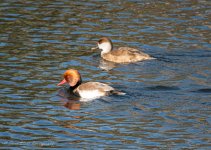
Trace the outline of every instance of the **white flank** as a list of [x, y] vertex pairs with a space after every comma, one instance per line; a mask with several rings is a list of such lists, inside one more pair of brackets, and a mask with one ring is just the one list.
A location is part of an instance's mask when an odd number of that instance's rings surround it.
[[84, 99], [81, 99], [81, 101], [90, 101], [87, 99], [92, 99], [97, 98], [105, 95], [103, 93], [98, 91], [99, 90], [94, 90], [90, 91], [92, 90], [89, 90], [85, 91], [80, 91], [80, 97]]

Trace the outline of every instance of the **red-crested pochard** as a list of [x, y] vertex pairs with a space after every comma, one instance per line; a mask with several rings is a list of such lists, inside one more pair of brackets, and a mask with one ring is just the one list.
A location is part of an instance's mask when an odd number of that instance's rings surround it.
[[126, 93], [123, 93], [114, 89], [114, 88], [106, 84], [98, 82], [90, 82], [82, 83], [81, 75], [80, 74], [77, 70], [71, 69], [68, 70], [63, 74], [64, 78], [58, 85], [59, 86], [65, 83], [68, 83], [70, 86], [70, 88], [74, 94], [80, 97], [85, 98], [95, 98], [103, 96], [106, 96], [112, 94], [120, 95], [124, 95]]
[[145, 53], [142, 52], [136, 49], [128, 47], [121, 47], [115, 50], [113, 50], [113, 46], [112, 42], [109, 38], [105, 37], [102, 37], [97, 43], [98, 47], [91, 49], [96, 49], [98, 48], [102, 50], [101, 53], [101, 57], [106, 60], [109, 61], [117, 63], [129, 63], [141, 61], [146, 60], [154, 59], [154, 58]]

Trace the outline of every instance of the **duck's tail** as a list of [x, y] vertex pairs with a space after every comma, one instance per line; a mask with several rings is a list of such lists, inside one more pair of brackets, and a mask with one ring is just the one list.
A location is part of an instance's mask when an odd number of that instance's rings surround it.
[[151, 56], [150, 55], [149, 60], [156, 59], [158, 58], [156, 58]]
[[120, 91], [114, 90], [113, 90], [109, 92], [109, 94], [114, 95], [125, 95], [126, 93]]

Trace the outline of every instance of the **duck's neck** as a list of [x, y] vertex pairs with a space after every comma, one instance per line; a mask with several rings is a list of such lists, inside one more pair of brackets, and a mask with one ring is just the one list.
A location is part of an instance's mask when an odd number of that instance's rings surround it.
[[75, 90], [73, 89], [76, 89], [81, 83], [82, 85], [82, 80], [78, 81], [76, 85], [71, 87], [70, 85], [70, 90], [73, 91]]

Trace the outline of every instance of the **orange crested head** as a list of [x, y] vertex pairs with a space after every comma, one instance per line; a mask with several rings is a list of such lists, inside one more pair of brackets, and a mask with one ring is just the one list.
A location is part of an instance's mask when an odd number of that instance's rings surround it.
[[72, 87], [76, 85], [77, 83], [81, 81], [81, 77], [79, 72], [77, 70], [73, 69], [70, 69], [66, 71], [63, 76], [64, 76], [64, 79], [56, 86], [59, 86], [65, 83], [67, 83]]

